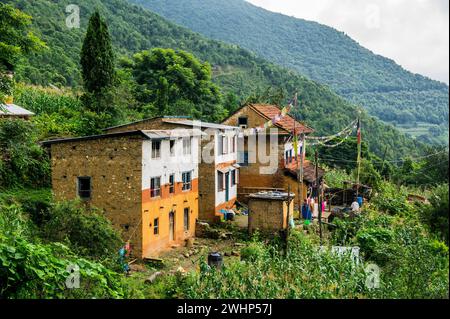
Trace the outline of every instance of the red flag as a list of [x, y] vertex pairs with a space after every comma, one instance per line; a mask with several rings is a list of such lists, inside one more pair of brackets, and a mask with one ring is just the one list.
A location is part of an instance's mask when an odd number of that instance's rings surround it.
[[358, 119], [357, 126], [357, 143], [360, 144], [361, 144], [361, 130], [360, 119]]

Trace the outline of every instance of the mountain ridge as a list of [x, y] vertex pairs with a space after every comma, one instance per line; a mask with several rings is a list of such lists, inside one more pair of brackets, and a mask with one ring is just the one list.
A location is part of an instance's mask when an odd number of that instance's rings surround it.
[[[285, 96], [292, 96], [295, 92], [299, 93], [300, 108], [294, 111], [299, 119], [306, 121], [316, 129], [318, 134], [327, 134], [339, 131], [355, 119], [358, 113], [358, 108], [339, 97], [328, 87], [310, 80], [294, 71], [272, 64], [250, 52], [235, 45], [230, 45], [208, 39], [185, 28], [176, 26], [158, 15], [122, 0], [93, 1], [81, 0], [62, 0], [57, 3], [47, 0], [38, 0], [31, 3], [25, 0], [5, 0], [9, 3], [34, 17], [32, 26], [37, 35], [47, 42], [48, 51], [35, 54], [25, 59], [17, 71], [17, 78], [30, 83], [46, 85], [50, 83], [59, 85], [76, 87], [80, 84], [79, 67], [79, 52], [89, 16], [96, 8], [107, 21], [117, 55], [129, 56], [141, 50], [157, 47], [180, 49], [193, 53], [204, 61], [209, 61], [213, 66], [214, 81], [219, 85], [226, 97], [245, 98], [269, 87], [276, 88], [283, 91]], [[390, 126], [382, 124], [363, 112], [362, 116], [367, 133], [367, 139], [371, 144], [371, 150], [381, 156], [384, 152], [384, 147], [388, 146], [386, 158], [398, 158], [418, 151], [418, 144]], [[76, 4], [80, 6], [81, 20], [81, 29], [68, 29], [65, 23], [65, 7], [69, 4]]]
[[213, 39], [239, 45], [274, 63], [295, 70], [311, 79], [330, 86], [337, 93], [351, 102], [365, 107], [370, 113], [384, 121], [402, 124], [413, 124], [417, 122], [424, 122], [434, 125], [439, 125], [448, 130], [448, 85], [405, 69], [394, 61], [364, 47], [343, 32], [319, 23], [272, 12], [241, 0], [222, 1], [218, 0], [128, 0], [151, 10], [176, 23]]

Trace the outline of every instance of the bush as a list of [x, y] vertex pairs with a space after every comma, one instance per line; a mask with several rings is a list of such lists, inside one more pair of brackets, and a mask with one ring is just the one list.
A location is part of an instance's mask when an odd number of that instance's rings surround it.
[[116, 256], [117, 252], [123, 243], [119, 233], [115, 230], [109, 220], [99, 214], [98, 210], [86, 208], [81, 202], [75, 201], [70, 202], [64, 202], [52, 204], [49, 219], [45, 224], [42, 230], [42, 234], [45, 239], [51, 241], [67, 241], [73, 250], [83, 256], [99, 259]]
[[[58, 243], [42, 244], [36, 234], [32, 224], [18, 205], [0, 203], [0, 298], [119, 298], [123, 296], [123, 292], [119, 276], [102, 265], [79, 257], [63, 244]], [[77, 265], [80, 270], [80, 289], [67, 289], [65, 285], [69, 272], [68, 266]]]
[[50, 185], [50, 163], [47, 155], [41, 147], [37, 143], [37, 131], [33, 124], [29, 122], [21, 120], [2, 120], [0, 123], [0, 188], [8, 188], [17, 186], [24, 187], [44, 187]]
[[376, 195], [372, 199], [371, 203], [378, 211], [387, 213], [391, 215], [404, 216], [409, 216], [414, 213], [414, 207], [407, 202], [407, 196], [408, 194], [406, 189], [396, 186], [388, 182], [384, 182], [380, 184], [379, 190]]
[[48, 219], [49, 210], [51, 203], [51, 193], [50, 189], [42, 189], [38, 190], [28, 189], [12, 189], [14, 190], [4, 191], [0, 194], [0, 202], [7, 204], [15, 204], [21, 207], [22, 210], [27, 214], [28, 214], [31, 220], [37, 227], [41, 227]]
[[423, 217], [424, 222], [428, 225], [431, 231], [441, 240], [445, 241], [448, 246], [449, 240], [449, 184], [444, 184], [439, 186], [432, 190], [431, 196], [429, 197], [430, 205], [423, 208]]

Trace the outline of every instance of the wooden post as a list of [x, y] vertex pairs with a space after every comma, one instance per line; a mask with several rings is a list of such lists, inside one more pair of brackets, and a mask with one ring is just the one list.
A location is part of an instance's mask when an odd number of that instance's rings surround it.
[[298, 171], [298, 189], [299, 187], [298, 193], [299, 199], [298, 197], [299, 215], [299, 219], [302, 219], [300, 218], [301, 214], [301, 210], [303, 198], [303, 165], [304, 167], [303, 153], [305, 145], [304, 142], [304, 134], [301, 134], [302, 151], [300, 154], [300, 163]]
[[315, 180], [316, 192], [318, 200], [318, 210], [319, 216], [318, 215], [319, 226], [320, 244], [322, 247], [322, 209], [321, 190], [321, 184], [319, 183], [318, 170], [318, 152], [316, 149], [315, 154]]
[[291, 192], [290, 183], [288, 186], [287, 205], [287, 221], [286, 240], [285, 244], [286, 250], [286, 254], [287, 256], [288, 248], [289, 239], [290, 231], [290, 206], [291, 198], [290, 196]]

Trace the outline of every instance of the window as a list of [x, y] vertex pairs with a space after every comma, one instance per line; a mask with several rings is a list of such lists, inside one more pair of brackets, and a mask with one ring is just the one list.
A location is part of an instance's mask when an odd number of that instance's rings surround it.
[[289, 163], [292, 163], [293, 161], [293, 152], [292, 148], [289, 152]]
[[231, 149], [232, 151], [230, 152], [235, 153], [236, 151], [236, 136], [233, 136], [232, 139], [231, 144], [232, 142]]
[[237, 184], [236, 179], [237, 181], [236, 176], [236, 170], [232, 170], [231, 173], [231, 185], [233, 186]]
[[176, 141], [174, 140], [170, 140], [170, 156], [175, 156], [175, 145]]
[[91, 198], [91, 177], [78, 177], [78, 196], [82, 199], [87, 200]]
[[153, 231], [154, 235], [158, 235], [159, 233], [159, 218], [155, 218], [154, 220], [153, 227]]
[[248, 166], [249, 162], [249, 159], [248, 152], [239, 152], [238, 157], [238, 164], [241, 166]]
[[175, 175], [173, 174], [172, 173], [169, 177], [169, 193], [172, 194], [174, 193], [175, 189], [174, 190], [175, 184]]
[[246, 117], [239, 117], [238, 120], [238, 126], [247, 126], [248, 124], [248, 118]]
[[191, 138], [189, 137], [187, 138], [183, 138], [183, 154], [186, 155], [190, 155], [191, 153]]
[[222, 154], [227, 154], [228, 152], [229, 145], [228, 144], [229, 140], [227, 136], [222, 136], [222, 146], [223, 144]]
[[218, 190], [219, 192], [224, 190], [224, 174], [221, 172], [219, 170], [217, 175], [218, 181]]
[[184, 231], [189, 231], [190, 227], [189, 223], [190, 221], [189, 216], [190, 208], [184, 208]]
[[218, 138], [218, 155], [222, 155], [223, 153], [223, 139], [222, 135], [219, 135]]
[[152, 141], [152, 156], [151, 156], [153, 159], [160, 158], [161, 152], [161, 141]]
[[182, 180], [183, 184], [182, 189], [183, 191], [190, 190], [191, 188], [191, 172], [185, 172], [183, 173], [182, 174]]
[[150, 197], [156, 197], [160, 196], [161, 192], [161, 177], [153, 177], [155, 178], [151, 178], [150, 193]]

